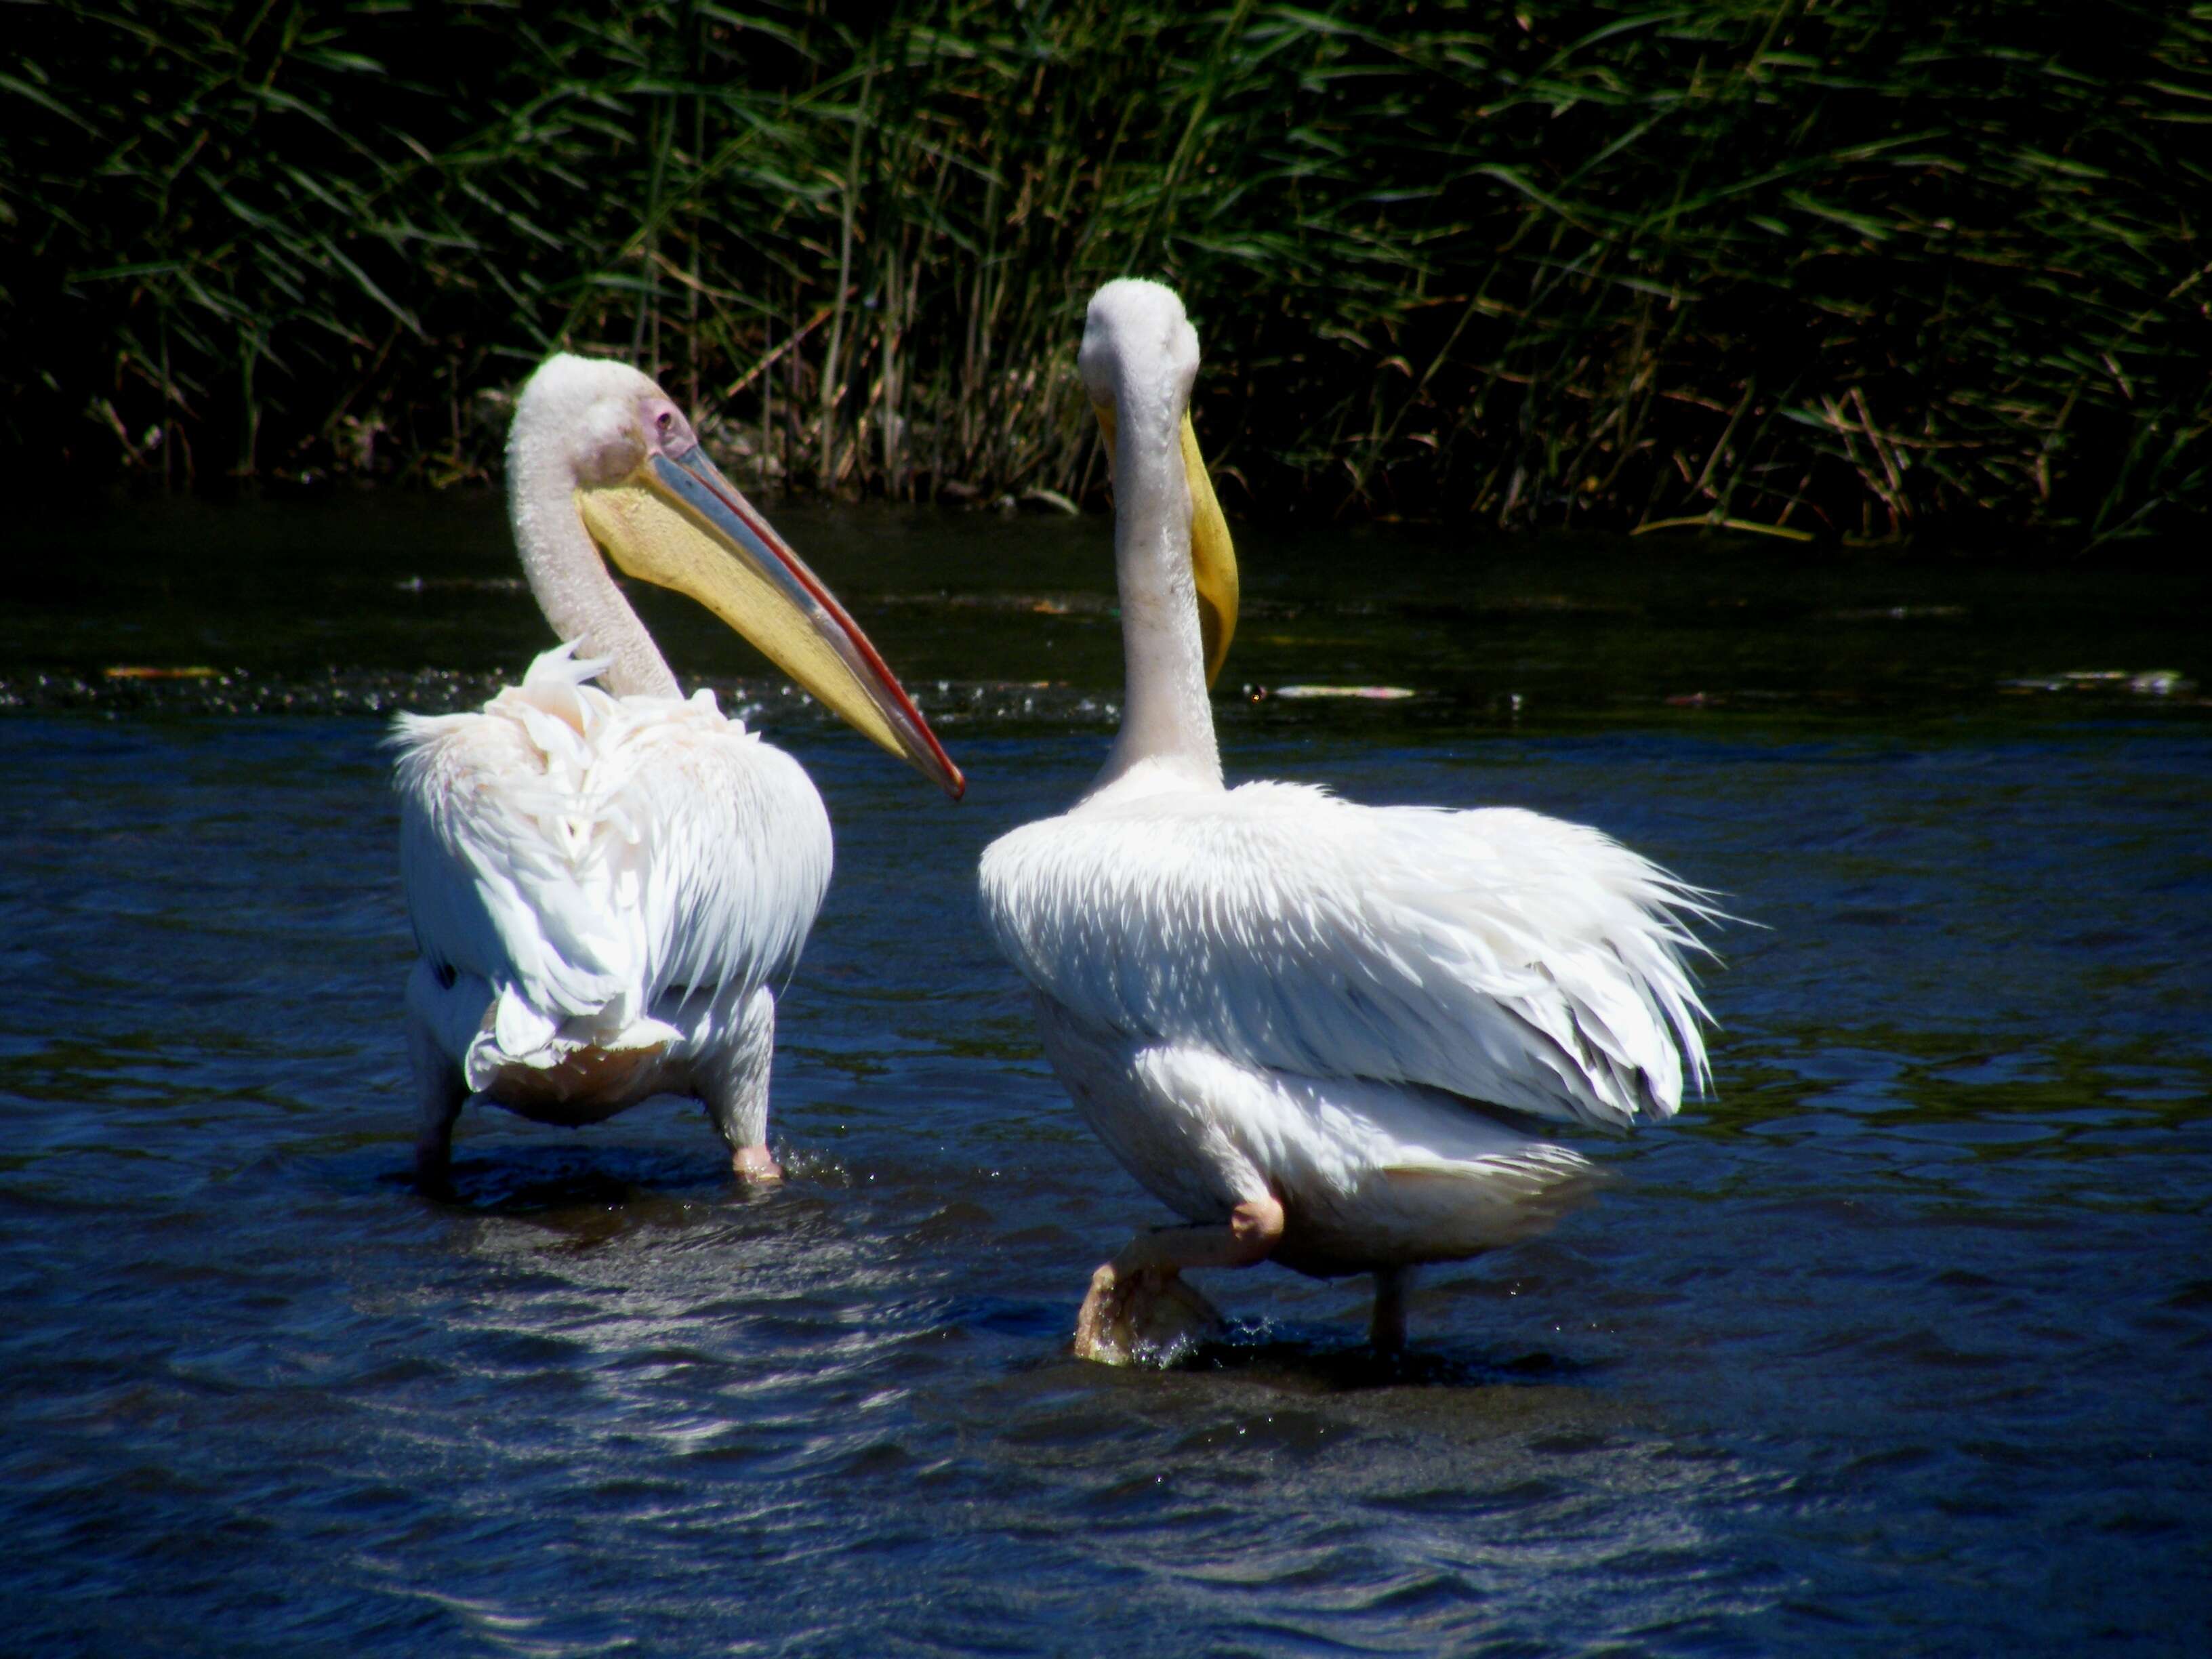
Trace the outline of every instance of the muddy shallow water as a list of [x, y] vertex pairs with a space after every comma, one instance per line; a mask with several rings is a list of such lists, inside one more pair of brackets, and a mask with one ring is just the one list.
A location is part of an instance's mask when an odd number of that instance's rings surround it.
[[[388, 708], [470, 700], [540, 640], [488, 502], [137, 511], [82, 526], [0, 632], [0, 1256], [5, 1613], [24, 1650], [188, 1653], [2186, 1651], [2207, 1625], [2212, 1450], [2212, 737], [2204, 583], [2176, 575], [1891, 563], [1553, 542], [1459, 546], [1381, 532], [1244, 538], [1249, 605], [1219, 707], [1231, 773], [1323, 780], [1362, 800], [1521, 805], [1596, 823], [1713, 889], [1741, 915], [1711, 975], [1718, 1097], [1629, 1140], [1584, 1142], [1620, 1179], [1547, 1238], [1421, 1281], [1408, 1357], [1383, 1365], [1361, 1348], [1367, 1287], [1262, 1270], [1205, 1279], [1237, 1322], [1230, 1340], [1179, 1373], [1118, 1373], [1074, 1363], [1065, 1341], [1089, 1268], [1158, 1210], [1081, 1128], [1036, 1053], [1024, 998], [972, 920], [974, 859], [993, 835], [1066, 803], [1100, 760], [1119, 688], [1101, 524], [812, 512], [781, 517], [912, 683], [974, 786], [957, 808], [789, 697], [678, 600], [649, 606], [680, 675], [714, 683], [805, 761], [837, 826], [838, 879], [781, 1014], [772, 1137], [793, 1178], [765, 1196], [737, 1194], [697, 1109], [664, 1102], [573, 1134], [473, 1111], [459, 1130], [457, 1204], [414, 1194], [397, 1003], [410, 955], [380, 737]], [[1395, 701], [1279, 696], [1310, 684], [1401, 687]]]

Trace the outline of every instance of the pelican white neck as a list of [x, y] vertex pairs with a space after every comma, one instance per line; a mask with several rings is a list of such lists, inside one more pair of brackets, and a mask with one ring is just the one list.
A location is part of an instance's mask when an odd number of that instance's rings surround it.
[[1115, 544], [1125, 654], [1125, 706], [1115, 745], [1091, 793], [1094, 796], [1127, 780], [1134, 786], [1170, 781], [1182, 787], [1221, 788], [1222, 775], [1209, 700], [1192, 557], [1193, 504], [1182, 447], [1182, 426], [1199, 360], [1197, 337], [1176, 294], [1158, 283], [1126, 278], [1102, 288], [1090, 305], [1078, 367], [1112, 444], [1115, 514]]
[[533, 374], [520, 395], [507, 446], [510, 514], [521, 562], [535, 599], [562, 641], [576, 644], [578, 655], [609, 659], [602, 681], [616, 696], [681, 696], [679, 685], [649, 633], [623, 598], [579, 515], [574, 495], [579, 485], [610, 481], [634, 470], [644, 453], [640, 424], [667, 416], [680, 422], [682, 415], [648, 376], [623, 364], [561, 354], [551, 358]]

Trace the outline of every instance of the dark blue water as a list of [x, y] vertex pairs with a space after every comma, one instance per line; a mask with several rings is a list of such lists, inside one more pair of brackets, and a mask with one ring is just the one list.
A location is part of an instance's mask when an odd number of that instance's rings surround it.
[[[663, 1103], [574, 1134], [472, 1113], [458, 1138], [459, 1203], [429, 1203], [403, 1182], [411, 1121], [398, 1025], [408, 947], [378, 717], [219, 712], [452, 691], [532, 645], [527, 608], [510, 593], [392, 619], [409, 557], [500, 563], [495, 521], [463, 516], [365, 574], [319, 557], [270, 569], [249, 547], [198, 587], [145, 558], [92, 592], [62, 586], [7, 623], [13, 715], [0, 720], [0, 1608], [12, 1651], [103, 1653], [2176, 1653], [2199, 1650], [2211, 1611], [2212, 721], [2192, 693], [2057, 678], [2069, 672], [2205, 673], [2201, 589], [2166, 578], [1864, 566], [1761, 579], [1747, 565], [1661, 581], [1650, 561], [1511, 547], [1338, 574], [1316, 548], [1245, 546], [1258, 600], [1235, 660], [1254, 683], [1395, 680], [1425, 695], [1396, 705], [1223, 700], [1232, 770], [1329, 781], [1358, 799], [1522, 805], [1597, 823], [1727, 896], [1741, 915], [1710, 980], [1719, 1098], [1632, 1141], [1587, 1143], [1623, 1178], [1548, 1238], [1423, 1281], [1401, 1364], [1364, 1353], [1365, 1284], [1318, 1285], [1273, 1268], [1206, 1279], [1236, 1336], [1183, 1372], [1115, 1372], [1073, 1362], [1066, 1339], [1090, 1268], [1157, 1210], [1080, 1128], [1035, 1051], [1025, 1001], [971, 919], [975, 856], [1005, 827], [1064, 805], [1099, 760], [1115, 687], [1096, 527], [820, 519], [816, 542], [891, 543], [823, 561], [923, 693], [974, 787], [960, 807], [747, 681], [822, 786], [839, 834], [837, 884], [782, 1011], [772, 1135], [793, 1179], [740, 1197], [697, 1109]], [[108, 680], [147, 661], [221, 671], [189, 681]], [[245, 526], [280, 550], [297, 525], [264, 514]], [[749, 672], [702, 632], [715, 673]]]

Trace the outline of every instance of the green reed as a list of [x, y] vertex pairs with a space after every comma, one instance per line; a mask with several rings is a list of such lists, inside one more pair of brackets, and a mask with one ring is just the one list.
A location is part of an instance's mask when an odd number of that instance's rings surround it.
[[1526, 523], [1733, 524], [1786, 535], [1886, 535], [1963, 518], [2108, 538], [2175, 523], [2212, 507], [2211, 6], [1777, 3], [1333, 5], [1237, 4], [1198, 15], [1154, 5], [921, 0], [860, 22], [842, 8], [663, 3], [559, 9], [396, 0], [70, 0], [32, 9], [0, 80], [0, 349], [11, 471], [70, 465], [187, 483], [341, 472], [453, 482], [495, 471], [507, 394], [556, 344], [629, 356], [693, 403], [722, 459], [750, 484], [927, 499], [1098, 494], [1103, 471], [1072, 366], [1085, 297], [1108, 276], [1152, 273], [1182, 288], [1206, 343], [1198, 414], [1230, 502]]

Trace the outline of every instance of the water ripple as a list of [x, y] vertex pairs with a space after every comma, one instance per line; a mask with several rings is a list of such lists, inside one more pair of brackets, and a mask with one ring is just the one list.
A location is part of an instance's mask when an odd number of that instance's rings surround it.
[[1088, 1270], [1155, 1212], [1067, 1112], [963, 896], [981, 843], [1075, 792], [1097, 757], [1095, 731], [1008, 725], [983, 747], [985, 787], [918, 843], [908, 786], [839, 735], [796, 732], [840, 827], [840, 881], [785, 1006], [775, 1086], [783, 1188], [741, 1196], [696, 1109], [653, 1105], [578, 1135], [472, 1114], [460, 1130], [456, 1202], [427, 1202], [404, 1182], [410, 1121], [396, 1006], [409, 955], [376, 723], [364, 720], [94, 720], [75, 715], [2, 721], [4, 949], [24, 968], [0, 1012], [1, 1399], [16, 1433], [0, 1454], [12, 1634], [26, 1648], [109, 1652], [847, 1652], [1889, 1650], [1952, 1629], [2020, 1651], [2069, 1651], [2108, 1630], [2171, 1648], [2199, 1626], [2191, 1556], [2212, 1452], [2193, 1401], [2212, 1382], [2212, 1291], [2200, 1262], [2212, 1164], [2212, 1025], [2203, 980], [2212, 745], [2185, 726], [1820, 737], [1786, 730], [1350, 739], [1326, 725], [1280, 728], [1262, 758], [1365, 798], [1506, 801], [1596, 821], [1717, 887], [1764, 925], [1723, 939], [1717, 1098], [1632, 1141], [1592, 1146], [1624, 1178], [1551, 1237], [1423, 1284], [1410, 1355], [1380, 1362], [1359, 1344], [1365, 1288], [1264, 1271], [1212, 1279], [1231, 1332], [1176, 1372], [1113, 1373], [1073, 1362], [1066, 1337]]

